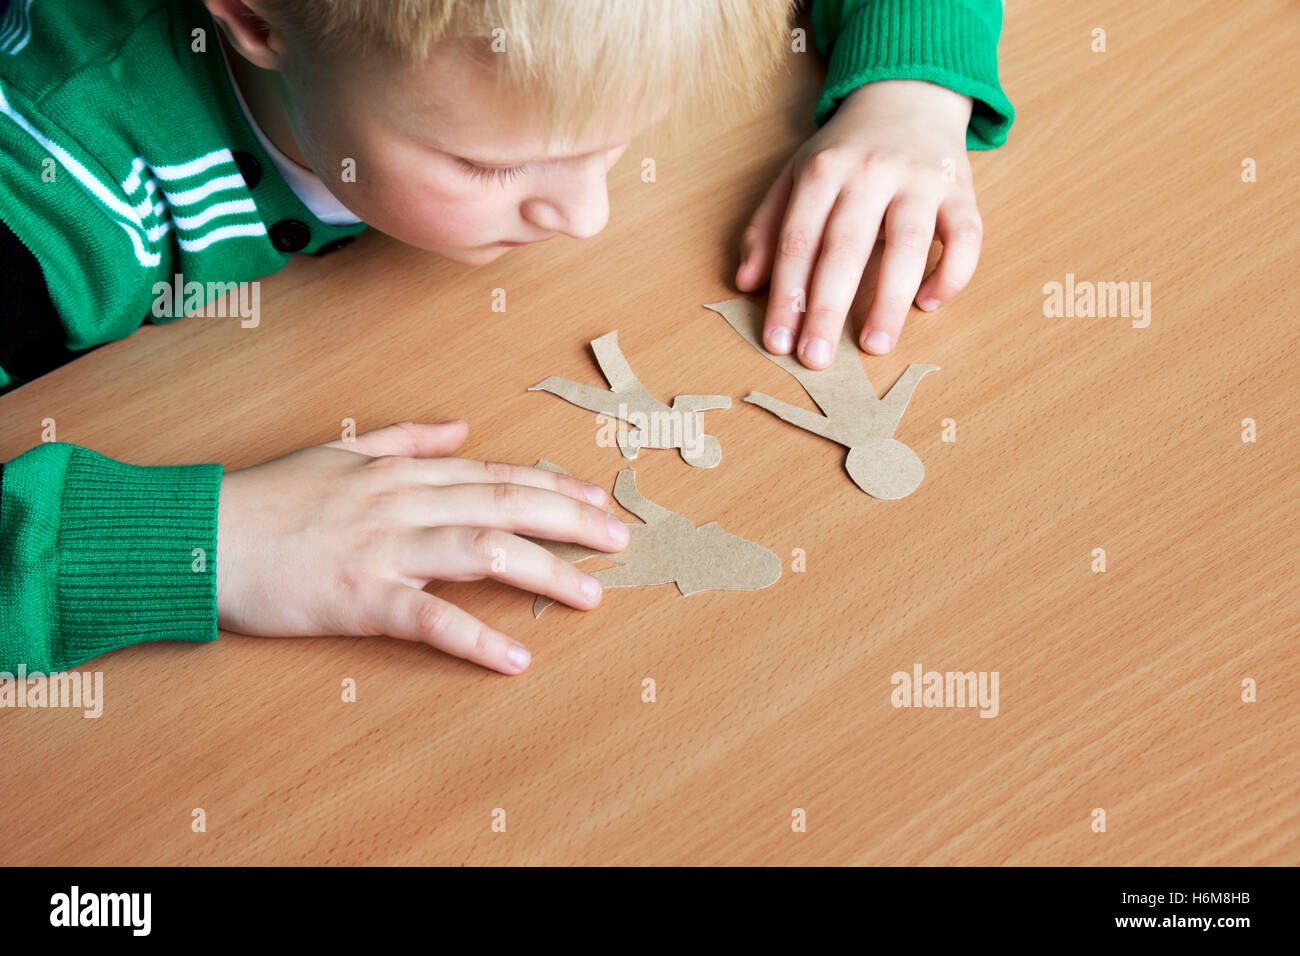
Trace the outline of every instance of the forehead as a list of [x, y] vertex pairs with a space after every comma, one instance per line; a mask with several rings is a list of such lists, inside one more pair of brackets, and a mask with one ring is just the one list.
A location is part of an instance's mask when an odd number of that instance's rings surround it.
[[667, 111], [669, 104], [662, 100], [646, 115], [638, 116], [614, 103], [596, 111], [577, 133], [559, 132], [548, 141], [545, 134], [546, 92], [517, 94], [498, 83], [496, 57], [504, 54], [479, 53], [454, 40], [437, 44], [424, 62], [388, 69], [382, 80], [371, 85], [385, 118], [405, 135], [440, 150], [486, 165], [524, 165], [588, 155], [621, 145]]

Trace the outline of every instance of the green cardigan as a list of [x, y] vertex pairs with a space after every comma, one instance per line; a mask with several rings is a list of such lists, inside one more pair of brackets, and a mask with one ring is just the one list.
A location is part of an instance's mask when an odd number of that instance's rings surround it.
[[[310, 213], [283, 181], [243, 117], [220, 58], [214, 23], [197, 0], [100, 0], [95, 4], [12, 0], [0, 25], [0, 217], [39, 260], [70, 349], [85, 348], [127, 336], [150, 314], [155, 283], [179, 274], [202, 283], [249, 281], [282, 269], [292, 255], [276, 237], [275, 226], [296, 219], [312, 238], [297, 251], [310, 253], [367, 227], [326, 225]], [[37, 446], [2, 466], [0, 474], [0, 672], [62, 670], [117, 648], [149, 640], [216, 640], [217, 503], [222, 471], [220, 464], [142, 467], [119, 462], [74, 444], [54, 442]], [[1004, 143], [1014, 113], [998, 81], [997, 48], [1003, 14], [1000, 0], [814, 0], [811, 15], [817, 49], [828, 58], [827, 81], [813, 113], [816, 124], [824, 124], [846, 94], [869, 81], [903, 78], [930, 80], [972, 97], [976, 103], [967, 134], [968, 149], [992, 148]], [[250, 156], [261, 173], [251, 185], [243, 174]], [[206, 30], [206, 50], [194, 50], [195, 29]], [[0, 386], [17, 384], [0, 368]]]

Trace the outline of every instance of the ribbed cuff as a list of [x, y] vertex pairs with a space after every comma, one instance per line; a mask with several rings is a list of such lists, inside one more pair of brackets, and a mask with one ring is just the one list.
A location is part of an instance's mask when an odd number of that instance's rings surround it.
[[61, 670], [120, 647], [153, 640], [211, 641], [217, 639], [216, 608], [217, 509], [222, 468], [219, 464], [143, 467], [122, 463], [79, 446], [56, 443], [38, 447], [6, 465], [4, 476], [4, 510], [0, 514], [0, 536], [14, 535], [1, 543], [9, 552], [0, 571], [5, 579], [6, 600], [25, 622], [26, 632], [9, 632], [3, 659], [22, 652], [29, 670]]
[[824, 125], [847, 94], [867, 83], [892, 79], [914, 79], [932, 82], [971, 97], [975, 102], [966, 138], [967, 149], [989, 149], [1003, 144], [1014, 119], [1014, 109], [1001, 88], [998, 75], [997, 48], [1001, 14], [1000, 4], [990, 3], [988, 13], [980, 14], [958, 0], [876, 0], [859, 5], [848, 15], [833, 39], [825, 86], [814, 112], [816, 125]]

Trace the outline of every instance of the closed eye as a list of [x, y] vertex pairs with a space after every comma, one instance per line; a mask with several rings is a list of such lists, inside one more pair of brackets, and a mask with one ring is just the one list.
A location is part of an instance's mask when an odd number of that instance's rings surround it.
[[473, 178], [485, 181], [497, 181], [503, 183], [512, 182], [528, 170], [528, 166], [524, 165], [511, 167], [492, 167], [477, 165], [457, 156], [457, 160], [464, 170]]

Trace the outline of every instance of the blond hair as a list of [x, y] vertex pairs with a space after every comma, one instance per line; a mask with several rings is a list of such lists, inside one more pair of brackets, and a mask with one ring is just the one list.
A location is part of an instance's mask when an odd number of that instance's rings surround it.
[[687, 115], [704, 110], [716, 115], [755, 107], [789, 45], [793, 0], [263, 0], [253, 5], [269, 24], [321, 56], [365, 57], [377, 54], [404, 65], [419, 63], [441, 41], [453, 41], [483, 62], [496, 64], [497, 87], [508, 95], [540, 98], [545, 104], [544, 124], [549, 138], [556, 125], [575, 135], [599, 115], [642, 115], [653, 103], [673, 102], [674, 127]]

